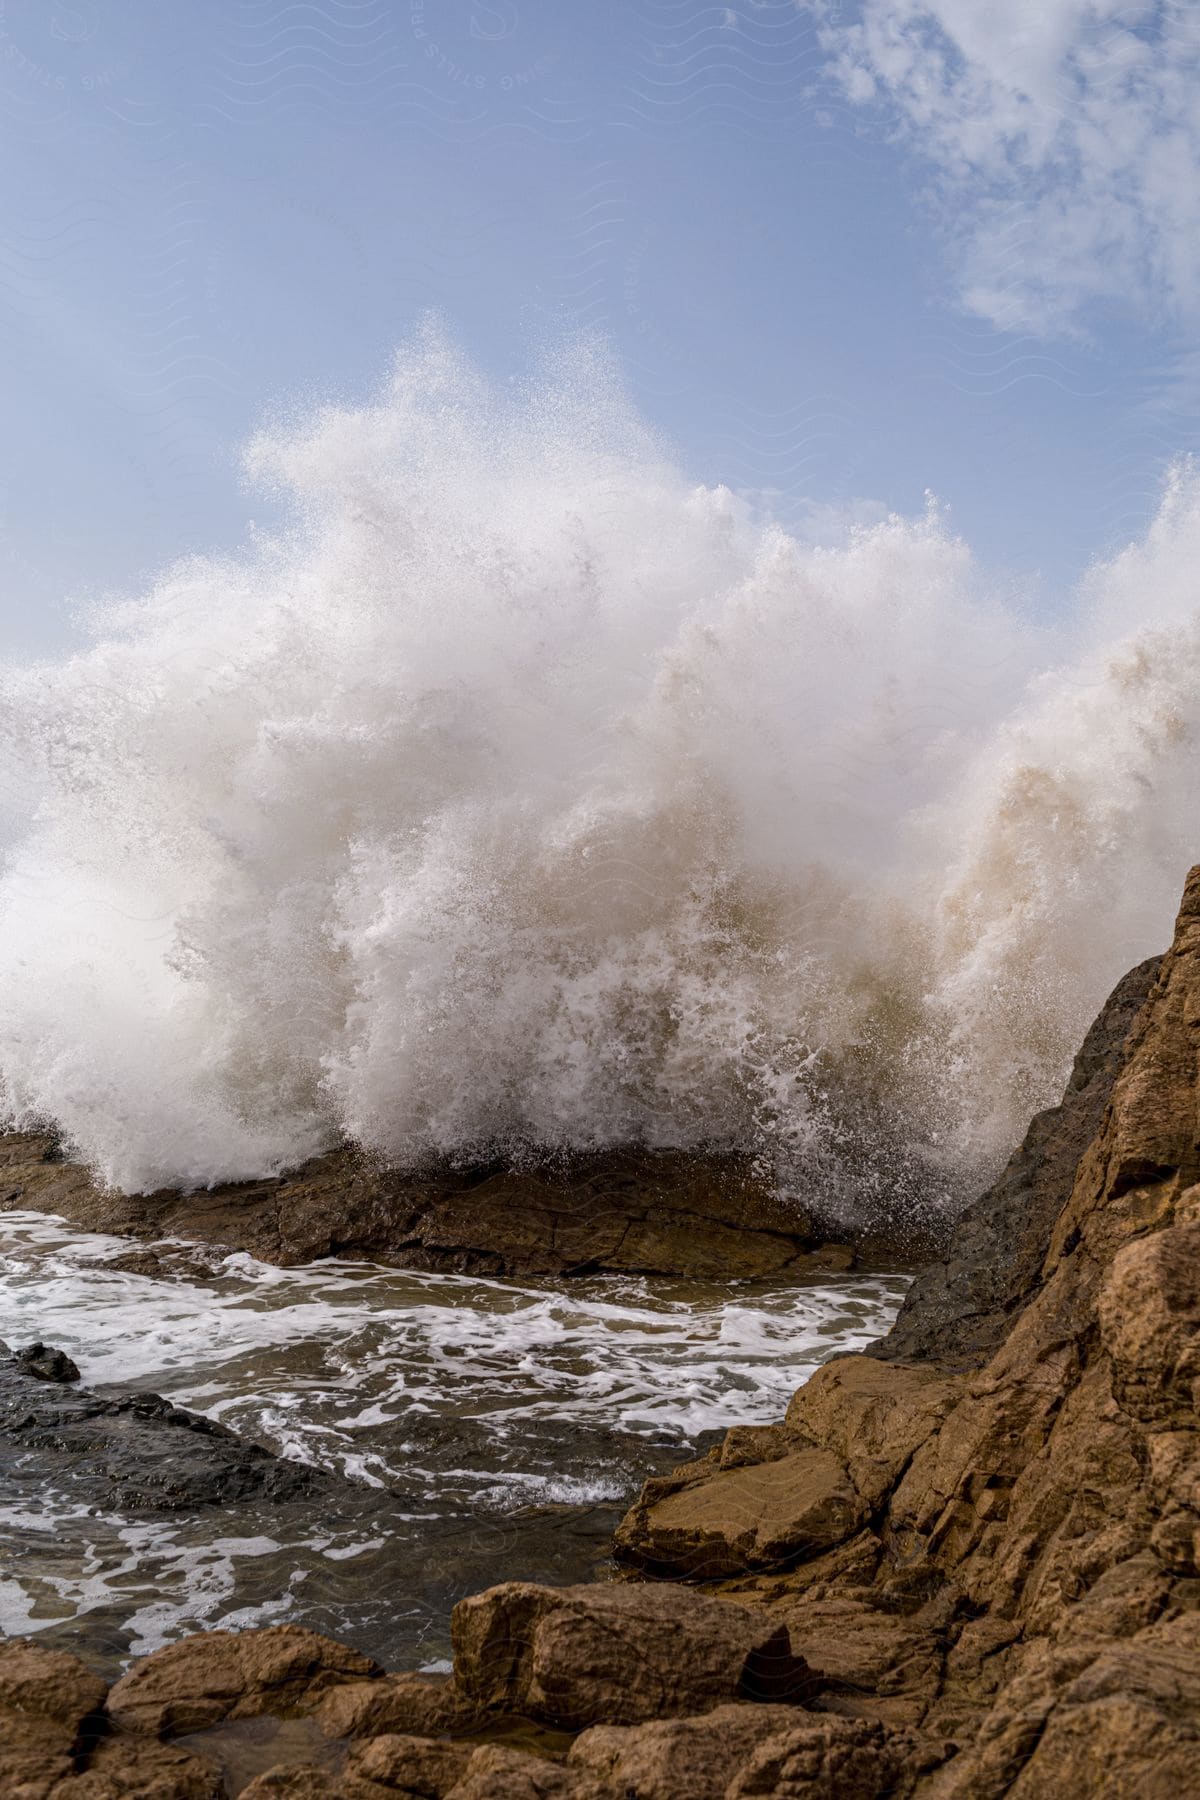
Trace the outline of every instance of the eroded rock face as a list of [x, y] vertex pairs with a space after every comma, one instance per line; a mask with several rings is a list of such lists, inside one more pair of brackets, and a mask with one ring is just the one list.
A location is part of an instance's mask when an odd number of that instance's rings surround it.
[[68, 1653], [44, 1650], [34, 1640], [16, 1639], [0, 1642], [0, 1793], [17, 1793], [27, 1787], [31, 1793], [48, 1792], [55, 1783], [70, 1777], [83, 1746], [85, 1729], [99, 1711], [105, 1697], [105, 1684], [92, 1675], [81, 1661]]
[[918, 1274], [887, 1337], [872, 1349], [881, 1357], [940, 1362], [955, 1367], [977, 1365], [998, 1347], [1016, 1315], [1037, 1290], [1053, 1226], [1070, 1197], [1078, 1161], [1098, 1130], [1123, 1058], [1129, 1033], [1158, 973], [1162, 959], [1154, 956], [1130, 971], [1115, 988], [1084, 1041], [1059, 1105], [1034, 1117], [1025, 1139], [995, 1183], [957, 1221], [949, 1253]]
[[831, 1242], [801, 1207], [777, 1199], [744, 1159], [620, 1151], [576, 1160], [559, 1168], [403, 1171], [381, 1169], [351, 1150], [337, 1150], [275, 1180], [241, 1183], [185, 1194], [172, 1190], [137, 1197], [100, 1189], [80, 1166], [62, 1160], [49, 1136], [0, 1135], [0, 1207], [54, 1211], [83, 1228], [157, 1240], [171, 1235], [251, 1253], [268, 1262], [288, 1267], [332, 1255], [361, 1255], [410, 1267], [487, 1275], [548, 1276], [603, 1272], [682, 1275], [718, 1279], [761, 1279], [845, 1269], [853, 1264], [853, 1250]]
[[684, 1794], [691, 1800], [722, 1800], [730, 1782], [762, 1746], [795, 1729], [798, 1715], [792, 1706], [724, 1705], [702, 1715], [629, 1727], [601, 1725], [584, 1732], [574, 1743], [567, 1760], [570, 1767], [589, 1771], [615, 1791], [642, 1800], [676, 1800]]
[[[778, 1489], [780, 1468], [805, 1444], [832, 1457], [858, 1497], [863, 1530], [839, 1550], [802, 1554], [792, 1572], [737, 1587], [787, 1624], [789, 1645], [811, 1668], [819, 1711], [891, 1727], [890, 1756], [903, 1729], [947, 1738], [949, 1755], [920, 1770], [907, 1759], [900, 1773], [916, 1794], [968, 1800], [1014, 1795], [1179, 1793], [1200, 1766], [1200, 1609], [1200, 869], [1190, 875], [1172, 946], [1131, 1029], [1130, 1017], [1154, 970], [1147, 964], [1122, 984], [1081, 1056], [1062, 1109], [1038, 1121], [1000, 1186], [976, 1211], [948, 1264], [921, 1284], [881, 1357], [838, 1358], [796, 1395], [783, 1426], [749, 1437], [649, 1488], [621, 1531], [618, 1550], [671, 1563], [684, 1506], [714, 1534], [723, 1493], [729, 1543]], [[813, 1792], [811, 1765], [801, 1758], [799, 1787], [774, 1746], [728, 1792]], [[975, 1282], [970, 1269], [985, 1239], [992, 1272]], [[874, 1560], [844, 1556], [867, 1537], [879, 1547]], [[894, 1360], [926, 1351], [933, 1361]]]

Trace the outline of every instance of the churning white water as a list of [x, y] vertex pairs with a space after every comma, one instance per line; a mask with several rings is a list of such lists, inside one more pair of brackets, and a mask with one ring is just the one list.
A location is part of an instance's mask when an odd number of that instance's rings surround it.
[[706, 1431], [781, 1418], [791, 1392], [830, 1354], [859, 1350], [888, 1327], [907, 1284], [904, 1276], [857, 1274], [771, 1288], [622, 1277], [517, 1283], [328, 1260], [305, 1269], [275, 1270], [245, 1255], [209, 1255], [207, 1271], [172, 1272], [169, 1245], [159, 1274], [130, 1272], [127, 1244], [35, 1213], [5, 1214], [0, 1249], [0, 1321], [14, 1345], [45, 1337], [76, 1357], [86, 1384], [158, 1391], [291, 1458], [352, 1478], [345, 1490], [284, 1503], [230, 1495], [218, 1505], [108, 1512], [95, 1458], [32, 1451], [19, 1429], [0, 1444], [0, 1633], [36, 1633], [112, 1670], [191, 1629], [302, 1620], [398, 1665], [446, 1656], [449, 1607], [462, 1593], [508, 1577], [585, 1580], [606, 1557], [614, 1523], [644, 1479], [702, 1448]]
[[93, 646], [68, 662], [2, 676], [9, 788], [40, 796], [0, 887], [0, 1067], [9, 1118], [49, 1120], [110, 1180], [134, 1189], [272, 1172], [345, 1135], [402, 1162], [639, 1143], [752, 1149], [787, 1187], [854, 1191], [912, 1170], [952, 1195], [1011, 1147], [1034, 1105], [1051, 1097], [1096, 1006], [1125, 967], [1164, 943], [1184, 871], [1200, 846], [1200, 477], [1179, 469], [1144, 540], [1090, 574], [1064, 622], [1040, 628], [987, 582], [936, 511], [855, 531], [835, 549], [798, 543], [727, 491], [691, 485], [638, 420], [597, 358], [572, 354], [527, 387], [492, 390], [432, 333], [404, 352], [379, 400], [271, 429], [248, 452], [251, 473], [291, 499], [288, 523], [231, 558], [196, 558], [100, 620]]

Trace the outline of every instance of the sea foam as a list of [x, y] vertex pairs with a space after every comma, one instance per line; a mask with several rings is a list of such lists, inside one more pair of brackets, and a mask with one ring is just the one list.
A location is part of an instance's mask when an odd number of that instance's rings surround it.
[[400, 354], [385, 390], [366, 407], [329, 407], [265, 432], [248, 449], [250, 475], [284, 497], [286, 522], [232, 555], [183, 562], [142, 598], [107, 608], [87, 650], [60, 664], [7, 670], [0, 685], [8, 788], [33, 814], [8, 853], [0, 895], [0, 1068], [9, 1122], [51, 1121], [106, 1180], [134, 1190], [264, 1174], [347, 1137], [398, 1163], [541, 1155], [630, 1143], [749, 1151], [782, 1190], [838, 1208], [955, 1203], [1019, 1138], [1031, 1109], [1053, 1098], [1089, 1018], [1123, 969], [1165, 943], [1184, 870], [1200, 851], [1200, 477], [1180, 467], [1144, 540], [1093, 570], [1053, 624], [979, 569], [937, 509], [852, 530], [836, 545], [800, 542], [724, 488], [699, 488], [682, 474], [593, 351], [566, 352], [528, 383], [491, 388], [431, 330]]

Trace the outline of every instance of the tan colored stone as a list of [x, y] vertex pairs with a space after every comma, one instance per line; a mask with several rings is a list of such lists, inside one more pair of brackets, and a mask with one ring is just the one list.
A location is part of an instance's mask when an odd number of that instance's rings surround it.
[[580, 1735], [567, 1757], [569, 1766], [588, 1770], [626, 1800], [722, 1800], [728, 1783], [758, 1747], [781, 1732], [794, 1728], [799, 1715], [793, 1706], [727, 1705], [698, 1716], [629, 1727], [596, 1726]]
[[1165, 1428], [1177, 1423], [1194, 1430], [1197, 1426], [1196, 1401], [1200, 1386], [1200, 1222], [1168, 1228], [1129, 1244], [1116, 1255], [1099, 1297], [1098, 1312], [1102, 1338], [1113, 1364], [1113, 1394], [1122, 1408], [1140, 1422]]
[[845, 1466], [852, 1481], [870, 1508], [876, 1507], [897, 1481], [913, 1454], [942, 1422], [963, 1384], [933, 1369], [883, 1362], [865, 1355], [839, 1357], [821, 1366], [791, 1400], [786, 1417], [787, 1428], [833, 1453]]
[[816, 1593], [802, 1597], [796, 1605], [781, 1604], [771, 1613], [786, 1622], [791, 1647], [809, 1665], [822, 1710], [877, 1719], [897, 1726], [920, 1723], [939, 1693], [943, 1659], [939, 1632], [914, 1618], [883, 1610], [868, 1597]]
[[53, 1800], [222, 1800], [227, 1788], [215, 1763], [177, 1747], [145, 1739], [120, 1735], [101, 1740], [89, 1758], [86, 1770], [54, 1793]]
[[88, 1717], [99, 1712], [105, 1698], [106, 1684], [91, 1673], [80, 1660], [67, 1652], [51, 1650], [30, 1639], [0, 1640], [0, 1752], [11, 1757], [17, 1753], [42, 1752], [70, 1757], [78, 1747], [81, 1729]]
[[386, 1789], [438, 1800], [463, 1778], [473, 1751], [462, 1745], [406, 1734], [386, 1734], [352, 1745], [347, 1766], [350, 1775]]
[[720, 1472], [657, 1500], [652, 1489], [622, 1521], [613, 1543], [620, 1560], [654, 1573], [684, 1574], [715, 1581], [748, 1570], [775, 1570], [830, 1549], [854, 1535], [865, 1521], [867, 1509], [838, 1458], [825, 1449], [803, 1448], [767, 1463]]
[[575, 1769], [496, 1745], [489, 1745], [475, 1751], [460, 1782], [447, 1791], [446, 1800], [618, 1800], [612, 1789], [600, 1783], [587, 1770]]
[[469, 1699], [494, 1710], [514, 1713], [573, 1730], [598, 1723], [627, 1724], [703, 1711], [740, 1698], [788, 1699], [807, 1690], [808, 1671], [791, 1653], [785, 1626], [752, 1609], [666, 1584], [597, 1585], [560, 1589], [510, 1582], [458, 1603], [452, 1619], [456, 1680]]
[[199, 1633], [159, 1650], [137, 1664], [113, 1687], [108, 1700], [108, 1713], [123, 1727], [148, 1734], [175, 1735], [203, 1729], [227, 1718], [237, 1719], [269, 1714], [284, 1717], [312, 1709], [330, 1688], [344, 1681], [359, 1681], [379, 1670], [371, 1659], [301, 1626], [285, 1625], [252, 1631]]
[[935, 1766], [945, 1753], [944, 1747], [909, 1732], [893, 1732], [878, 1723], [812, 1715], [764, 1743], [726, 1788], [727, 1800], [757, 1800], [757, 1796], [771, 1796], [775, 1800], [905, 1800], [920, 1773]]
[[361, 1738], [388, 1732], [421, 1736], [465, 1734], [478, 1726], [481, 1718], [480, 1708], [463, 1694], [456, 1685], [443, 1678], [401, 1673], [375, 1680], [350, 1682], [331, 1688], [318, 1702], [314, 1715], [327, 1735], [336, 1738]]

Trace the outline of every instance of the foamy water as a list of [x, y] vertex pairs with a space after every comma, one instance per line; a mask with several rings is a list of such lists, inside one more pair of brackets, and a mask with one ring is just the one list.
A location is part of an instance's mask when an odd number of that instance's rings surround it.
[[364, 1484], [338, 1504], [237, 1502], [186, 1516], [107, 1515], [79, 1491], [31, 1489], [11, 1459], [0, 1477], [0, 1530], [7, 1552], [0, 1580], [0, 1633], [39, 1632], [117, 1664], [193, 1628], [303, 1619], [393, 1660], [444, 1655], [449, 1607], [460, 1594], [510, 1576], [584, 1579], [603, 1558], [616, 1516], [646, 1476], [685, 1457], [707, 1433], [733, 1423], [779, 1419], [794, 1388], [828, 1355], [860, 1348], [887, 1328], [907, 1285], [903, 1276], [843, 1276], [813, 1286], [770, 1289], [627, 1278], [519, 1284], [330, 1262], [284, 1272], [238, 1254], [217, 1261], [207, 1279], [152, 1278], [113, 1267], [130, 1246], [32, 1213], [9, 1213], [0, 1227], [0, 1316], [9, 1343], [49, 1340], [73, 1354], [87, 1383], [159, 1391], [296, 1460], [315, 1464]]
[[567, 356], [541, 380], [495, 392], [430, 335], [405, 352], [377, 400], [276, 425], [249, 452], [251, 474], [291, 500], [290, 523], [229, 558], [196, 558], [99, 621], [94, 647], [63, 666], [6, 672], [1, 691], [11, 793], [41, 797], [0, 885], [0, 1070], [10, 1119], [57, 1121], [72, 1148], [129, 1189], [264, 1174], [345, 1136], [404, 1163], [628, 1143], [749, 1148], [787, 1189], [859, 1209], [909, 1194], [951, 1205], [1018, 1141], [1032, 1108], [1052, 1098], [1098, 1002], [1129, 965], [1165, 943], [1184, 872], [1200, 846], [1200, 480], [1180, 469], [1145, 540], [1092, 572], [1078, 595], [1041, 606], [1056, 624], [1034, 625], [1021, 597], [988, 580], [938, 511], [857, 531], [833, 548], [796, 542], [725, 490], [696, 488], [645, 430], [595, 357]]

